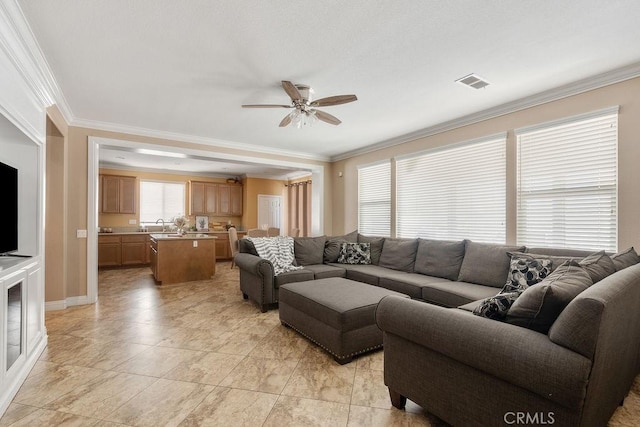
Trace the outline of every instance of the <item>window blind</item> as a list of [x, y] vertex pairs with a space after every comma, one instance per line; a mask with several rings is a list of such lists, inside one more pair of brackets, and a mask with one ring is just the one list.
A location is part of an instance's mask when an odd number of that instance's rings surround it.
[[396, 160], [397, 185], [397, 237], [419, 237], [450, 240], [470, 239], [476, 241], [495, 243], [504, 243], [506, 238], [505, 221], [506, 203], [505, 199], [506, 161], [505, 154], [506, 136], [504, 134], [462, 144], [429, 151], [420, 155]]
[[150, 181], [140, 181], [140, 223], [154, 223], [161, 218], [168, 223], [173, 217], [184, 214], [185, 208], [185, 184], [181, 183]]
[[536, 128], [531, 130], [517, 131], [518, 175], [517, 193], [518, 201], [517, 223], [518, 243], [530, 246], [535, 246], [606, 250], [617, 251], [617, 107], [614, 112], [608, 111], [601, 114]]
[[358, 168], [358, 216], [359, 220], [358, 229], [359, 232], [366, 235], [384, 236], [386, 237], [390, 236], [391, 210], [391, 167], [390, 160], [386, 162], [374, 165], [362, 167]]

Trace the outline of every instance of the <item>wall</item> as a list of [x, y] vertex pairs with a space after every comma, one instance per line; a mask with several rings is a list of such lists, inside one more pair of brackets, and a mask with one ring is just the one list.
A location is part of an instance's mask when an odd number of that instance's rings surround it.
[[[242, 223], [247, 229], [259, 227], [258, 220], [258, 195], [269, 195], [282, 196], [284, 210], [285, 196], [285, 189], [284, 185], [287, 181], [256, 178], [250, 178], [248, 177], [243, 180], [243, 198], [245, 205], [243, 212]], [[286, 225], [284, 222], [282, 226], [284, 230]]]
[[[184, 211], [190, 220], [189, 225], [195, 225], [195, 215], [188, 215], [190, 208], [189, 189], [188, 185], [189, 181], [195, 181], [219, 183], [226, 183], [226, 178], [217, 178], [201, 176], [143, 171], [138, 171], [100, 168], [100, 174], [107, 174], [125, 176], [136, 176], [137, 188], [139, 189], [140, 180], [153, 180], [171, 182], [178, 182], [186, 184], [185, 204]], [[136, 193], [136, 214], [117, 214], [99, 213], [98, 218], [98, 223], [100, 227], [136, 227], [139, 223], [139, 190]], [[209, 223], [218, 222], [224, 225], [229, 221], [236, 225], [241, 225], [241, 217], [236, 216], [232, 217], [226, 216], [210, 216]], [[136, 220], [134, 225], [129, 224], [129, 220]]]
[[[333, 180], [333, 227], [334, 235], [350, 231], [357, 227], [358, 222], [357, 213], [357, 166], [364, 164], [476, 138], [501, 132], [508, 131], [507, 144], [507, 243], [515, 243], [516, 211], [516, 192], [515, 142], [514, 130], [523, 127], [597, 110], [619, 104], [618, 199], [619, 206], [618, 221], [618, 245], [621, 250], [631, 246], [640, 247], [640, 193], [637, 189], [637, 184], [640, 180], [640, 145], [638, 140], [640, 133], [640, 77], [630, 80], [505, 115], [431, 136], [335, 162], [331, 167], [330, 175]], [[343, 176], [338, 176], [341, 171]]]

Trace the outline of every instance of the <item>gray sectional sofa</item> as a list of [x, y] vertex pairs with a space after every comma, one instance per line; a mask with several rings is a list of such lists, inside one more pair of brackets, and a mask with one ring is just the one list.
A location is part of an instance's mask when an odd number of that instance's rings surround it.
[[[617, 259], [606, 256], [609, 264], [599, 271], [590, 271], [589, 285], [564, 303], [547, 332], [474, 315], [470, 312], [484, 299], [496, 295], [505, 284], [510, 266], [510, 252], [552, 259], [553, 269], [570, 259], [582, 259], [590, 255], [589, 251], [564, 250], [488, 244], [466, 241], [452, 242], [423, 239], [397, 239], [366, 237], [355, 232], [344, 236], [295, 239], [296, 262], [305, 268], [274, 277], [271, 264], [258, 256], [250, 242], [241, 241], [240, 252], [235, 259], [240, 269], [240, 286], [244, 297], [256, 302], [262, 310], [277, 306], [279, 287], [283, 284], [332, 277], [341, 277], [402, 293], [412, 298], [384, 297], [378, 306], [375, 319], [384, 336], [385, 378], [393, 405], [402, 409], [407, 397], [450, 424], [470, 426], [508, 425], [524, 419], [529, 425], [542, 424], [593, 426], [605, 425], [617, 406], [625, 397], [640, 367], [640, 265], [636, 252], [631, 250], [633, 260], [620, 265]], [[336, 263], [341, 242], [369, 242], [372, 264], [366, 265]], [[562, 290], [547, 285], [545, 298], [554, 293], [563, 297]]]

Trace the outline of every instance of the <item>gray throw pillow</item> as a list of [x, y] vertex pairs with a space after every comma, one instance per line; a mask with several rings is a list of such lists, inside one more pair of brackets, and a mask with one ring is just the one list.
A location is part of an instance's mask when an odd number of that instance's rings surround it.
[[564, 309], [576, 296], [593, 284], [588, 273], [575, 261], [568, 261], [560, 266], [543, 281], [526, 289], [513, 304], [506, 315], [506, 322], [531, 329], [546, 334], [557, 318]]
[[321, 236], [317, 237], [300, 237], [294, 238], [294, 250], [296, 262], [298, 266], [312, 265], [319, 264], [323, 264], [323, 257], [326, 239], [326, 236]]
[[379, 263], [379, 266], [405, 272], [413, 272], [418, 243], [418, 239], [407, 239], [385, 238]]
[[630, 266], [640, 263], [640, 258], [633, 247], [628, 248], [611, 256], [611, 258], [617, 271], [621, 270]]
[[372, 265], [378, 265], [379, 263], [385, 238], [383, 237], [367, 236], [357, 233], [357, 243], [370, 243], [371, 261]]
[[594, 283], [595, 283], [616, 272], [616, 268], [612, 259], [603, 250], [590, 255], [581, 260], [579, 263], [589, 275]]
[[326, 241], [324, 250], [323, 259], [323, 263], [333, 263], [337, 262], [338, 258], [340, 252], [341, 244], [347, 242], [356, 242], [358, 234], [356, 230], [352, 232], [342, 236], [338, 236], [328, 237]]
[[510, 263], [510, 272], [506, 283], [500, 292], [495, 296], [487, 298], [480, 303], [473, 311], [473, 314], [484, 317], [496, 320], [504, 320], [508, 311], [517, 299], [527, 288], [540, 282], [546, 278], [551, 272], [551, 260], [547, 259], [535, 259], [527, 256], [521, 257], [512, 257]]
[[417, 273], [437, 277], [445, 278], [453, 281], [457, 280], [464, 256], [465, 252], [465, 241], [450, 241], [423, 239], [418, 239], [418, 246], [414, 270]]
[[525, 246], [515, 246], [496, 244], [478, 243], [466, 240], [466, 244], [465, 253], [458, 278], [458, 281], [473, 283], [499, 288], [503, 288], [509, 272], [510, 257], [507, 252], [520, 252], [524, 251]]
[[238, 240], [239, 244], [238, 249], [240, 253], [248, 253], [255, 256], [259, 256], [256, 249], [254, 244], [249, 239], [243, 238]]
[[345, 264], [371, 264], [370, 243], [342, 243], [338, 259], [338, 263]]

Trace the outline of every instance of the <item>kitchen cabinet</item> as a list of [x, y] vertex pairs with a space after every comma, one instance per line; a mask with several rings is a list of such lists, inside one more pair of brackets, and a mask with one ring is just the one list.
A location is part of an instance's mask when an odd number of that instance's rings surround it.
[[243, 208], [242, 191], [242, 185], [230, 184], [206, 183], [208, 182], [190, 181], [190, 215], [241, 216]]
[[102, 234], [98, 236], [98, 267], [113, 267], [150, 264], [151, 259], [151, 250], [149, 244], [149, 234], [136, 234], [106, 235]]
[[234, 185], [220, 184], [218, 187], [219, 194], [218, 215], [241, 216], [243, 207], [242, 198], [242, 185]]
[[205, 236], [198, 236], [191, 234], [181, 237], [171, 237], [167, 234], [151, 234], [152, 259], [151, 268], [156, 281], [163, 284], [185, 282], [197, 280], [210, 280], [215, 274], [216, 263], [215, 248], [215, 237]]
[[101, 175], [100, 180], [101, 208], [101, 213], [115, 213], [136, 214], [136, 178], [127, 176]]

